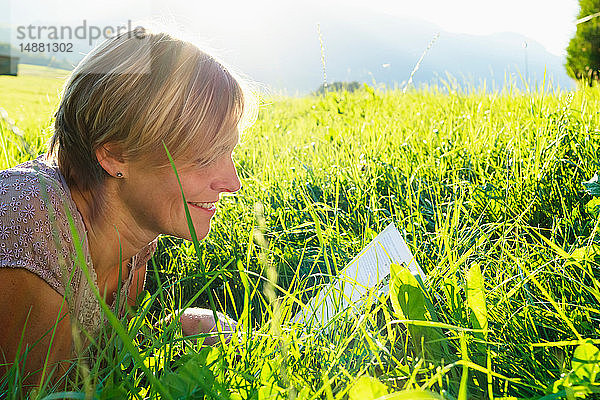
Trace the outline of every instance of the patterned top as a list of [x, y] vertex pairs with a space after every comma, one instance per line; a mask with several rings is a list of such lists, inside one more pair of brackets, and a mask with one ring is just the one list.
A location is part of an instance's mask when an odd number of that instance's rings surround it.
[[[72, 231], [79, 237], [80, 248], [92, 281], [97, 289], [97, 278], [91, 259], [84, 222], [71, 197], [69, 188], [56, 163], [42, 155], [35, 159], [6, 170], [0, 171], [0, 267], [24, 268], [37, 275], [67, 300], [72, 321], [77, 321], [80, 327], [86, 330], [93, 336], [97, 335], [104, 321], [100, 317], [100, 306], [77, 259], [77, 248]], [[129, 286], [136, 270], [146, 265], [156, 248], [156, 238], [131, 259], [129, 263], [130, 271], [129, 275], [122, 285], [118, 314], [124, 313]], [[115, 310], [116, 295], [111, 308]]]

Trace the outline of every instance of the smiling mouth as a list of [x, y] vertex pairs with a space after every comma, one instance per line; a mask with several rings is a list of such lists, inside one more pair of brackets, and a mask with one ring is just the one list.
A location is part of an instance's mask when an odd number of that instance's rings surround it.
[[212, 202], [189, 202], [187, 203], [195, 207], [200, 208], [211, 211], [216, 209], [216, 203]]

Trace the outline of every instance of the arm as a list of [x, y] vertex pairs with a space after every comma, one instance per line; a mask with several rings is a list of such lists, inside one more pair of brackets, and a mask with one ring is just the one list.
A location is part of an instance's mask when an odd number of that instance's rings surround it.
[[[205, 333], [216, 332], [221, 331], [227, 341], [231, 338], [231, 334], [235, 331], [237, 322], [217, 311], [217, 316], [219, 324], [219, 328], [217, 328], [212, 310], [192, 307], [185, 310], [181, 316], [180, 319], [182, 330], [184, 336], [190, 336]], [[204, 342], [205, 345], [213, 345], [220, 341], [217, 334], [205, 337]]]
[[[44, 380], [48, 379], [53, 367], [58, 363], [58, 369], [51, 378], [54, 382], [63, 375], [70, 364], [67, 360], [71, 357], [72, 335], [68, 307], [62, 296], [36, 275], [22, 268], [0, 268], [0, 335], [0, 376], [3, 376], [14, 363], [22, 335], [23, 339], [20, 352], [21, 357], [26, 347], [30, 348], [25, 364], [20, 366], [22, 370], [22, 376], [26, 377], [23, 383], [27, 385], [38, 385], [42, 377], [42, 370], [47, 360], [47, 364]], [[53, 339], [52, 332], [56, 324]]]
[[[190, 307], [183, 312], [180, 317], [183, 336], [191, 336], [203, 333], [218, 332], [216, 325], [213, 312], [209, 309], [205, 309]], [[138, 296], [143, 290], [145, 280], [146, 266], [142, 266], [135, 272], [129, 289], [128, 302], [129, 306], [134, 306]], [[223, 332], [227, 340], [231, 337], [231, 333], [235, 331], [236, 321], [219, 312], [217, 312], [221, 333]], [[213, 336], [207, 336], [203, 342], [207, 345], [213, 345], [218, 342], [219, 338], [215, 335]], [[174, 316], [170, 315], [154, 325], [168, 324]], [[178, 311], [173, 314], [177, 315]]]
[[[215, 332], [215, 335], [205, 337], [203, 344], [211, 346], [219, 342], [219, 338], [217, 334], [218, 331], [212, 310], [193, 307], [191, 307], [184, 310], [179, 319], [181, 325], [183, 336], [191, 336], [206, 333]], [[226, 341], [230, 340], [232, 333], [235, 331], [237, 323], [236, 321], [217, 311], [217, 316], [219, 323], [219, 329], [225, 337]], [[168, 325], [175, 316], [182, 311], [178, 310], [159, 321], [153, 326], [158, 327], [162, 325]]]

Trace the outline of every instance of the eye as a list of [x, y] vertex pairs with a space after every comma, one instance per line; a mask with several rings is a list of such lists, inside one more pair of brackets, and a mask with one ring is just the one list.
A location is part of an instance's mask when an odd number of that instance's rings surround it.
[[235, 145], [223, 145], [216, 148], [213, 151], [212, 157], [208, 158], [200, 157], [191, 163], [196, 168], [205, 168], [211, 166], [215, 164], [220, 160], [233, 158], [234, 154], [234, 150], [237, 146], [237, 142]]
[[234, 156], [234, 151], [236, 147], [237, 146], [224, 146], [219, 149], [218, 156], [216, 157], [220, 158], [224, 157], [231, 158]]

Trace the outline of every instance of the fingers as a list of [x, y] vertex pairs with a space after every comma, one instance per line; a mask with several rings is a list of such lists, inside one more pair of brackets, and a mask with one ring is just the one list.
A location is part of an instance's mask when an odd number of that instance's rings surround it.
[[[226, 342], [231, 340], [232, 333], [236, 330], [237, 322], [233, 319], [220, 312], [216, 312], [217, 318], [215, 322], [215, 316], [212, 310], [200, 308], [188, 308], [181, 313], [178, 311], [158, 321], [154, 326], [158, 327], [171, 322], [174, 315], [181, 314], [179, 320], [182, 330], [183, 336], [193, 336], [208, 333], [215, 333], [214, 335], [206, 336], [203, 343], [205, 345], [214, 345], [220, 340], [218, 336], [223, 336]], [[217, 322], [219, 326], [217, 329]]]

